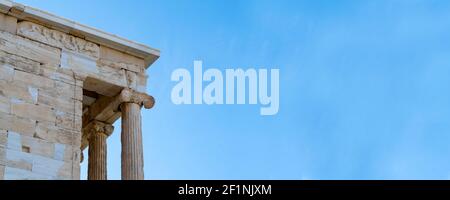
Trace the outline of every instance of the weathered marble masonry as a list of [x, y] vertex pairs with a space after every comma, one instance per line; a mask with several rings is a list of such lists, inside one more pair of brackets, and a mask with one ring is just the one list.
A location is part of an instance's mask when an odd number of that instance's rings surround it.
[[141, 119], [141, 108], [151, 109], [155, 103], [153, 97], [147, 94], [147, 80], [146, 69], [160, 57], [158, 50], [119, 37], [48, 13], [43, 11], [6, 0], [0, 0], [0, 179], [80, 179], [80, 163], [83, 159], [82, 150], [88, 147], [88, 180], [102, 180], [107, 178], [106, 148], [107, 140], [115, 128], [111, 125], [118, 119], [122, 120], [121, 132], [122, 154], [122, 179], [144, 179]]

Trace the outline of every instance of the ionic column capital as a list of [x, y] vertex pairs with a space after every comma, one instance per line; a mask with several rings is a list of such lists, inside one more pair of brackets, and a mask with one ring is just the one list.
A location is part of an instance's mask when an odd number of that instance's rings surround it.
[[107, 180], [107, 142], [106, 144], [107, 137], [111, 135], [114, 129], [112, 125], [98, 121], [93, 121], [89, 123], [87, 128], [88, 134], [87, 138], [89, 142], [88, 171], [88, 180]]
[[144, 106], [144, 108], [149, 109], [153, 107], [155, 102], [154, 98], [151, 96], [147, 94], [138, 92], [128, 88], [124, 88], [119, 95], [120, 102], [123, 103], [135, 103], [141, 105], [139, 106]]
[[92, 122], [88, 124], [86, 128], [88, 135], [88, 141], [90, 137], [95, 135], [102, 134], [106, 136], [107, 137], [111, 135], [114, 130], [114, 127], [110, 124], [105, 123], [98, 121], [92, 121]]

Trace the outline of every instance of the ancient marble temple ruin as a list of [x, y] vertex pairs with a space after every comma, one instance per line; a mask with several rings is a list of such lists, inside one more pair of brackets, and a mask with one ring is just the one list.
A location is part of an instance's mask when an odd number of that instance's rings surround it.
[[[154, 98], [146, 93], [146, 70], [159, 56], [158, 50], [119, 37], [33, 8], [5, 0], [0, 0], [0, 179], [80, 179], [80, 163], [84, 158], [88, 163], [88, 179], [107, 179], [106, 156], [120, 156], [106, 154], [107, 139], [112, 133], [114, 128], [121, 130], [121, 179], [144, 179], [143, 158], [141, 109], [151, 109], [154, 104]], [[117, 120], [121, 120], [121, 127], [111, 126]], [[81, 152], [88, 147], [88, 155], [83, 156]]]

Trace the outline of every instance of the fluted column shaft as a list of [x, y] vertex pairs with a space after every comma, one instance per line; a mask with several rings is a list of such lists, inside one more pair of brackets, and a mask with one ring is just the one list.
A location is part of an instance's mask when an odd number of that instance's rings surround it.
[[147, 109], [154, 107], [154, 98], [151, 96], [144, 93], [137, 92], [128, 88], [124, 88], [115, 100], [120, 102], [120, 109], [122, 116], [122, 124], [121, 140], [122, 150], [121, 157], [122, 161], [121, 164], [122, 180], [144, 180], [143, 143], [142, 142], [141, 113], [140, 112], [142, 106]]
[[121, 156], [122, 162], [121, 171], [122, 169], [122, 180], [144, 180], [143, 161], [143, 152], [142, 137], [141, 120], [140, 105], [136, 103], [130, 102], [125, 102], [121, 104], [122, 120], [122, 132], [121, 136], [122, 152]]
[[89, 144], [88, 161], [88, 180], [107, 180], [107, 145], [106, 140], [108, 136], [112, 133], [113, 129], [111, 125], [98, 122], [94, 122], [91, 127], [89, 133], [88, 140]]

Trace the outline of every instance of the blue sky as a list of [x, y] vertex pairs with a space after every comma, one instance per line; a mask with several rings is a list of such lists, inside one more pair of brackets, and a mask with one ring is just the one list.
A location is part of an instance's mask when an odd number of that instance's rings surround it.
[[[158, 100], [153, 110], [143, 110], [143, 130], [146, 179], [450, 179], [450, 94], [450, 27], [450, 2], [431, 0], [328, 1], [204, 0], [181, 1], [177, 0], [124, 1], [52, 0], [47, 1], [20, 0], [18, 1], [100, 29], [161, 49], [161, 58], [149, 68], [148, 92]], [[193, 69], [193, 60], [203, 60], [203, 68], [280, 68], [280, 110], [276, 116], [260, 116], [258, 105], [174, 105], [170, 99], [170, 91], [176, 83], [169, 81], [172, 71], [179, 68]], [[120, 180], [120, 121], [108, 141], [108, 178]], [[82, 165], [82, 178], [86, 178], [86, 161]]]

